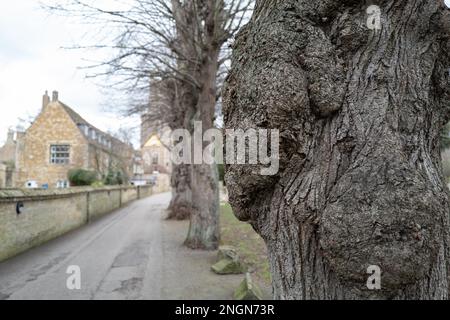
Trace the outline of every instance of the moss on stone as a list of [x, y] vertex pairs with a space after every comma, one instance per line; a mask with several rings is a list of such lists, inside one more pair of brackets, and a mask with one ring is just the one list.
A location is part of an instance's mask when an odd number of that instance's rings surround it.
[[251, 278], [250, 273], [247, 273], [244, 279], [236, 290], [234, 294], [234, 298], [237, 300], [262, 300], [262, 293], [259, 287], [255, 284], [253, 282]]
[[214, 272], [218, 274], [240, 274], [245, 272], [246, 270], [245, 266], [241, 264], [242, 263], [238, 260], [234, 260], [226, 258], [219, 261], [211, 267]]

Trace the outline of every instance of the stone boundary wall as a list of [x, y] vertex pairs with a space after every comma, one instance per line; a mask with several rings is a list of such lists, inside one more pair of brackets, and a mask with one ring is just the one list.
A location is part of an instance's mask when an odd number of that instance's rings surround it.
[[171, 190], [170, 179], [170, 175], [160, 173], [157, 178], [157, 182], [155, 186], [154, 187], [155, 193], [160, 193], [165, 192]]
[[119, 208], [134, 200], [147, 197], [160, 191], [151, 186], [126, 187], [113, 186], [101, 188], [80, 187], [65, 189], [43, 190], [21, 189], [8, 189], [0, 190], [0, 262], [5, 260], [31, 248], [39, 245], [75, 229]]

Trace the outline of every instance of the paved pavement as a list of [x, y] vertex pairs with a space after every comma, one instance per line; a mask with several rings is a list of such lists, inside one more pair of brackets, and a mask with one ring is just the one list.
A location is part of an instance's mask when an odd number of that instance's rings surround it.
[[[188, 222], [169, 221], [163, 220], [164, 212], [170, 199], [170, 194], [166, 193], [133, 202], [127, 206], [90, 224], [22, 254], [0, 264], [0, 299], [203, 299], [231, 299], [233, 291], [243, 279], [243, 275], [218, 276], [210, 271], [210, 266], [215, 260], [216, 252], [193, 251], [181, 246], [187, 232]], [[68, 266], [80, 266], [81, 274], [81, 289], [69, 290], [66, 283], [71, 274], [66, 273]]]

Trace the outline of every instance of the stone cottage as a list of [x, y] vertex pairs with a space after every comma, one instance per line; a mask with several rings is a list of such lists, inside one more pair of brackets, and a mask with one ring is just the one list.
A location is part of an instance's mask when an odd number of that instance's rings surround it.
[[51, 187], [66, 187], [68, 183], [67, 173], [70, 169], [79, 168], [96, 171], [105, 175], [110, 170], [120, 170], [130, 177], [132, 176], [134, 152], [133, 147], [96, 128], [85, 120], [77, 113], [58, 99], [58, 92], [54, 91], [51, 102], [47, 92], [43, 96], [42, 110], [32, 124], [17, 141], [16, 161], [16, 187], [23, 187], [28, 181], [35, 181], [38, 186], [47, 185]]

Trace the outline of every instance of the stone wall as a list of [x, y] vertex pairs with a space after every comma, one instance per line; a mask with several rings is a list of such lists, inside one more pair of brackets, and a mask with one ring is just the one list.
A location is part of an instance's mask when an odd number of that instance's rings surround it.
[[159, 174], [157, 177], [156, 185], [154, 187], [154, 191], [157, 193], [167, 192], [171, 190], [170, 181], [170, 175], [166, 174]]
[[138, 189], [135, 187], [130, 187], [122, 189], [121, 194], [121, 199], [122, 203], [126, 203], [137, 199], [138, 197]]
[[8, 168], [8, 166], [1, 163], [0, 164], [0, 189], [5, 188], [10, 188], [14, 185], [15, 181], [14, 180], [17, 174], [16, 173], [14, 169], [10, 168]]
[[[115, 210], [138, 198], [144, 198], [156, 192], [149, 185], [139, 187], [108, 187], [98, 188], [85, 187], [65, 189], [43, 190], [12, 189], [6, 190], [0, 190], [0, 261], [2, 261], [72, 230]], [[23, 205], [18, 214], [17, 206]]]
[[[109, 189], [107, 190], [96, 190], [92, 192], [89, 192], [88, 207], [88, 220], [91, 221], [96, 219], [122, 206], [121, 195], [122, 189]], [[126, 205], [126, 202], [122, 203]]]
[[7, 168], [5, 164], [0, 163], [0, 188], [5, 188], [6, 186], [6, 172]]
[[[158, 193], [157, 190], [153, 190], [153, 187], [149, 185], [145, 185], [147, 186], [140, 186], [138, 189], [138, 197], [139, 199], [144, 198], [149, 196], [153, 193]], [[166, 190], [169, 191], [169, 190], [170, 189]], [[166, 192], [165, 190], [164, 192]]]
[[8, 162], [15, 163], [16, 146], [16, 142], [14, 140], [14, 132], [9, 130], [8, 134], [7, 139], [4, 145], [0, 147], [0, 162]]

